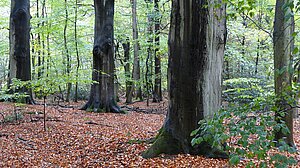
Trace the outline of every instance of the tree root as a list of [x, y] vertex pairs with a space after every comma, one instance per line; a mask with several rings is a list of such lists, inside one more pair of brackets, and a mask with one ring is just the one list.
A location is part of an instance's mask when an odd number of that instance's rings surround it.
[[216, 148], [212, 148], [210, 144], [204, 142], [199, 145], [193, 146], [190, 145], [192, 144], [185, 144], [182, 140], [182, 142], [173, 137], [173, 135], [167, 132], [165, 128], [162, 128], [155, 141], [149, 149], [142, 153], [143, 158], [153, 158], [163, 153], [172, 155], [173, 154], [188, 153], [194, 155], [202, 155], [209, 158], [222, 158], [226, 159], [228, 158], [228, 154], [223, 151]]
[[181, 147], [181, 144], [175, 138], [174, 139], [170, 133], [168, 133], [163, 127], [160, 132], [156, 139], [152, 145], [149, 149], [142, 153], [142, 156], [145, 158], [150, 158], [157, 157], [158, 155], [163, 153], [168, 154], [175, 154], [182, 153], [183, 151]]
[[125, 113], [113, 100], [108, 104], [110, 105], [104, 106], [99, 104], [101, 103], [97, 103], [93, 101], [89, 101], [81, 108], [80, 109], [80, 110], [84, 110], [92, 112], [104, 112], [121, 113]]

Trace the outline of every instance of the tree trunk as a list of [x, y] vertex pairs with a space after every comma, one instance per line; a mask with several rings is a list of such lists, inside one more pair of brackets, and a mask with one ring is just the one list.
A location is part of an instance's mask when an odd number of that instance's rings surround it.
[[257, 50], [256, 56], [255, 67], [255, 72], [254, 73], [256, 77], [258, 73], [258, 68], [260, 53], [260, 43], [261, 45], [260, 39], [258, 39]]
[[[64, 32], [63, 30], [64, 34], [64, 44], [65, 52], [67, 60], [67, 65], [66, 70], [68, 78], [69, 81], [71, 78], [71, 55], [70, 57], [67, 41], [67, 33], [68, 21], [69, 17], [68, 10], [67, 0], [65, 0], [65, 19]], [[71, 82], [68, 82], [67, 84], [67, 88], [66, 101], [69, 102], [70, 98], [71, 89], [72, 85]]]
[[137, 11], [136, 13], [137, 0], [131, 0], [132, 6], [132, 27], [133, 31], [134, 49], [134, 56], [133, 73], [133, 79], [135, 80], [134, 82], [136, 83], [134, 88], [136, 97], [137, 98], [141, 100], [143, 99], [142, 97], [142, 93], [140, 81], [140, 63], [139, 52], [138, 37], [137, 20]]
[[153, 48], [153, 11], [152, 7], [153, 1], [151, 0], [145, 0], [145, 1], [147, 5], [147, 51], [146, 66], [145, 79], [146, 87], [147, 105], [148, 107], [149, 105], [149, 100], [152, 89], [151, 88], [152, 82], [151, 78], [152, 76], [151, 71], [153, 64], [152, 66], [153, 60], [152, 62]]
[[[12, 0], [11, 3], [10, 26], [9, 32], [10, 48], [9, 76], [9, 89], [12, 82], [12, 78], [16, 78], [22, 81], [27, 81], [31, 80], [31, 76], [30, 43], [30, 9], [29, 11], [30, 4], [29, 0], [18, 1]], [[12, 92], [26, 93], [30, 96], [21, 101], [25, 103], [34, 103], [32, 97], [31, 90], [25, 87]]]
[[215, 2], [222, 6], [215, 8], [211, 1], [202, 0], [196, 1], [191, 1], [173, 0], [172, 7], [171, 21], [169, 39], [169, 66], [168, 73], [169, 105], [166, 120], [155, 142], [143, 155], [144, 158], [154, 157], [162, 153], [171, 154], [184, 153], [208, 155], [212, 154], [211, 148], [207, 145], [203, 145], [197, 148], [191, 146], [191, 139], [190, 132], [199, 127], [198, 122], [205, 117], [211, 116], [218, 111], [221, 104], [221, 79], [225, 41], [225, 8], [221, 0]]
[[161, 79], [161, 58], [159, 54], [159, 50], [160, 40], [159, 36], [160, 34], [160, 19], [159, 4], [159, 0], [154, 0], [155, 18], [155, 48], [154, 52], [155, 62], [155, 78], [153, 96], [153, 102], [158, 102], [162, 101], [162, 96]]
[[75, 44], [76, 56], [77, 62], [76, 71], [76, 75], [75, 92], [75, 96], [74, 101], [77, 102], [78, 100], [78, 85], [79, 85], [78, 81], [79, 75], [80, 61], [78, 45], [77, 28], [78, 11], [78, 0], [75, 0], [75, 8], [74, 25], [74, 36]]
[[289, 145], [294, 146], [293, 133], [293, 111], [290, 106], [288, 100], [284, 97], [288, 97], [284, 94], [290, 95], [291, 90], [289, 89], [292, 87], [291, 78], [292, 75], [290, 71], [291, 67], [291, 49], [290, 45], [292, 32], [290, 28], [291, 24], [291, 19], [286, 19], [285, 13], [289, 12], [285, 11], [290, 9], [284, 9], [285, 4], [289, 3], [289, 0], [277, 0], [276, 3], [275, 15], [274, 28], [273, 40], [274, 48], [274, 65], [275, 93], [278, 99], [276, 102], [276, 104], [279, 110], [277, 111], [275, 116], [277, 120], [280, 124], [282, 120], [285, 122], [291, 133], [286, 134], [281, 130], [275, 132], [275, 139], [277, 140], [284, 139]]
[[[295, 82], [300, 83], [300, 67], [299, 62], [297, 68], [296, 66], [297, 70], [296, 68], [297, 76], [297, 81]], [[300, 108], [295, 108], [295, 109], [293, 113], [293, 118], [298, 118], [299, 113], [300, 114], [299, 110], [300, 112]], [[299, 95], [295, 95], [297, 96], [296, 99], [296, 105], [300, 106], [299, 105], [300, 99]]]
[[133, 90], [132, 92], [133, 86], [133, 84], [131, 80], [130, 69], [130, 62], [129, 64], [130, 56], [130, 43], [128, 37], [125, 42], [122, 43], [123, 48], [124, 52], [124, 66], [126, 81], [126, 103], [128, 104], [132, 103], [132, 97], [133, 95], [132, 96]]
[[[37, 63], [37, 79], [40, 79], [42, 75], [41, 62], [41, 37], [40, 32], [38, 32], [37, 37], [37, 60], [38, 58]], [[39, 18], [40, 18], [39, 9], [40, 9], [39, 6], [40, 8], [39, 4], [39, 0], [36, 0], [36, 9], [37, 9], [36, 13], [36, 17]], [[40, 27], [40, 21], [37, 25], [37, 29], [41, 28]]]
[[82, 109], [97, 112], [122, 112], [119, 107], [116, 103], [114, 95], [114, 73], [115, 73], [113, 41], [114, 37], [114, 0], [94, 0], [95, 16], [94, 38], [93, 57], [93, 65], [92, 80], [96, 82], [91, 85], [91, 89], [90, 93], [89, 100]]

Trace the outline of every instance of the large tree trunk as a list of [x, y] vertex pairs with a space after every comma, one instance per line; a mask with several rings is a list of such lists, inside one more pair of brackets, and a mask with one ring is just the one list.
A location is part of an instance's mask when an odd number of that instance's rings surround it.
[[[29, 0], [18, 1], [12, 0], [11, 3], [10, 26], [9, 34], [10, 46], [10, 51], [9, 74], [9, 88], [12, 83], [12, 78], [16, 78], [22, 81], [26, 81], [31, 80], [30, 47], [30, 12], [29, 8], [30, 4]], [[30, 89], [24, 87], [12, 92], [27, 93], [30, 95], [26, 98], [22, 102], [29, 103], [33, 103], [32, 96]]]
[[114, 0], [94, 0], [95, 10], [95, 23], [94, 32], [95, 40], [94, 38], [93, 59], [93, 65], [92, 80], [98, 82], [92, 84], [90, 94], [89, 100], [85, 106], [81, 109], [88, 109], [95, 112], [121, 112], [120, 108], [116, 103], [114, 93], [114, 72], [115, 74], [114, 55], [113, 41], [114, 35]]
[[286, 19], [285, 13], [288, 13], [284, 7], [291, 0], [277, 0], [276, 3], [273, 40], [274, 48], [274, 65], [275, 93], [278, 99], [276, 102], [279, 110], [276, 113], [276, 119], [280, 124], [282, 119], [286, 124], [290, 131], [290, 133], [286, 134], [281, 130], [275, 132], [275, 139], [277, 140], [284, 139], [289, 145], [294, 146], [293, 135], [293, 111], [291, 107], [288, 103], [289, 103], [284, 94], [290, 95], [290, 88], [292, 88], [291, 77], [292, 75], [290, 71], [291, 67], [291, 46], [290, 48], [291, 41], [292, 29], [288, 28], [291, 26], [291, 19]]
[[132, 24], [133, 34], [134, 46], [133, 44], [134, 50], [134, 58], [133, 71], [133, 75], [132, 75], [135, 82], [136, 83], [134, 88], [136, 97], [137, 98], [141, 100], [143, 99], [142, 95], [142, 91], [140, 81], [140, 62], [139, 53], [138, 36], [137, 19], [137, 14], [136, 10], [137, 4], [137, 0], [131, 0], [132, 6]]
[[201, 154], [205, 155], [210, 153], [211, 148], [207, 146], [197, 149], [191, 146], [191, 138], [190, 133], [198, 127], [198, 122], [205, 117], [211, 116], [218, 111], [221, 104], [221, 79], [225, 40], [225, 8], [221, 1], [215, 2], [222, 4], [220, 7], [215, 8], [211, 1], [204, 0], [194, 1], [173, 0], [172, 6], [171, 23], [169, 38], [169, 50], [170, 54], [169, 61], [169, 69], [168, 73], [169, 77], [168, 85], [169, 91], [169, 106], [166, 120], [155, 142], [143, 155], [145, 157], [155, 157], [161, 153], [172, 154], [182, 153]]
[[160, 34], [160, 21], [159, 4], [159, 0], [154, 0], [155, 19], [155, 48], [154, 52], [155, 60], [155, 78], [153, 96], [153, 102], [158, 102], [162, 101], [162, 96], [161, 79], [161, 58], [159, 54], [160, 40], [159, 36]]

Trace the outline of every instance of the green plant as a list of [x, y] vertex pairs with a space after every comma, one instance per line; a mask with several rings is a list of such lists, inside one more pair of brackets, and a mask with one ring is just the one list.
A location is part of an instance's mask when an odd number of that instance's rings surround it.
[[229, 79], [224, 81], [223, 84], [224, 91], [223, 92], [223, 99], [228, 102], [242, 104], [251, 102], [253, 99], [262, 95], [269, 91], [270, 88], [267, 86], [265, 86], [265, 82], [258, 79], [252, 78], [235, 78], [233, 79]]
[[3, 122], [6, 123], [11, 123], [22, 120], [24, 117], [22, 113], [16, 113], [14, 114], [8, 115], [4, 117]]
[[[274, 97], [270, 96], [266, 97], [258, 97], [248, 104], [241, 106], [232, 106], [226, 110], [222, 110], [216, 114], [211, 118], [199, 121], [200, 127], [190, 134], [194, 137], [191, 142], [193, 146], [206, 142], [210, 144], [211, 146], [220, 150], [226, 151], [229, 156], [229, 161], [231, 165], [235, 165], [239, 164], [241, 159], [245, 158], [249, 159], [248, 167], [254, 167], [254, 160], [259, 160], [259, 167], [266, 167], [269, 165], [273, 165], [276, 167], [286, 167], [295, 164], [296, 162], [295, 158], [284, 155], [283, 152], [287, 152], [292, 153], [296, 152], [294, 148], [289, 146], [284, 141], [274, 142], [274, 131], [280, 129], [287, 132], [289, 131], [284, 122], [278, 123], [275, 121], [274, 112], [276, 108], [274, 101]], [[273, 150], [277, 151], [276, 154], [269, 154]], [[279, 145], [279, 149], [275, 147]], [[220, 145], [225, 143], [227, 145]]]

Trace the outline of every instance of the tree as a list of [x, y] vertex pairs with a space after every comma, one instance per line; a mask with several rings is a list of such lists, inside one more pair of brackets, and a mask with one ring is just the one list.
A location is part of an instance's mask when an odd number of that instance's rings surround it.
[[[133, 34], [134, 46], [133, 44], [134, 52], [134, 58], [133, 71], [133, 75], [132, 75], [135, 82], [140, 82], [140, 62], [139, 53], [138, 36], [137, 19], [137, 14], [136, 10], [137, 2], [136, 0], [131, 0], [132, 6], [132, 26]], [[142, 91], [141, 86], [142, 85], [139, 84], [135, 85], [136, 98], [139, 98], [140, 100], [144, 99], [142, 97]]]
[[80, 60], [78, 44], [77, 24], [78, 18], [78, 0], [75, 0], [75, 7], [74, 24], [74, 39], [75, 43], [76, 57], [77, 62], [76, 69], [76, 77], [75, 88], [75, 92], [74, 101], [77, 102], [78, 100], [78, 87], [79, 83], [78, 80], [79, 76]]
[[[65, 21], [63, 33], [64, 43], [64, 49], [65, 49], [64, 53], [66, 56], [66, 61], [67, 59], [66, 65], [67, 63], [66, 68], [66, 72], [68, 77], [72, 76], [71, 75], [71, 57], [69, 51], [68, 44], [67, 40], [68, 42], [67, 32], [69, 16], [68, 8], [68, 4], [67, 0], [65, 0], [64, 4], [65, 8]], [[69, 82], [67, 84], [67, 90], [66, 101], [69, 102], [70, 98], [72, 84], [73, 83]]]
[[171, 154], [183, 153], [198, 154], [207, 154], [211, 152], [211, 147], [204, 145], [199, 148], [191, 147], [191, 138], [190, 133], [198, 127], [198, 121], [212, 115], [218, 110], [221, 103], [220, 97], [221, 95], [221, 78], [225, 41], [225, 8], [221, 0], [217, 1], [218, 5], [206, 0], [193, 1], [189, 0], [185, 1], [177, 0], [172, 0], [172, 7], [171, 22], [169, 36], [169, 69], [168, 73], [169, 79], [168, 83], [169, 95], [169, 105], [166, 120], [157, 137], [154, 143], [143, 155], [145, 158], [154, 157], [162, 153]]
[[292, 88], [291, 75], [291, 49], [290, 45], [291, 45], [292, 30], [290, 27], [292, 24], [292, 19], [286, 16], [291, 12], [288, 4], [290, 4], [291, 0], [277, 0], [276, 3], [275, 13], [274, 30], [273, 34], [274, 56], [274, 67], [275, 73], [274, 71], [275, 87], [275, 93], [278, 98], [276, 102], [277, 108], [278, 106], [278, 111], [276, 111], [276, 120], [278, 121], [279, 125], [283, 119], [289, 130], [289, 133], [285, 133], [285, 131], [281, 129], [282, 130], [275, 130], [275, 139], [277, 140], [284, 139], [286, 143], [292, 146], [295, 146], [293, 139], [293, 111], [290, 105], [285, 94], [289, 94], [292, 92], [288, 91]]
[[[30, 9], [30, 4], [29, 0], [18, 1], [16, 0], [11, 0], [10, 27], [9, 31], [10, 49], [9, 72], [9, 78], [8, 85], [9, 89], [12, 83], [12, 79], [14, 78], [18, 79], [22, 81], [27, 81], [31, 80], [31, 75], [30, 52], [30, 12], [29, 7]], [[28, 88], [24, 87], [11, 92], [27, 93], [30, 97], [26, 97], [23, 101], [26, 103], [33, 103], [32, 97], [30, 93], [31, 92]]]
[[89, 109], [95, 112], [103, 111], [110, 112], [121, 112], [120, 108], [116, 103], [114, 93], [114, 75], [115, 71], [114, 58], [114, 49], [113, 45], [114, 33], [114, 0], [94, 0], [95, 16], [94, 38], [93, 57], [93, 65], [92, 80], [96, 82], [91, 85], [91, 87], [89, 99], [82, 109]]
[[160, 19], [159, 4], [159, 0], [154, 0], [155, 17], [154, 21], [155, 19], [155, 48], [154, 52], [155, 58], [155, 78], [153, 96], [153, 102], [158, 102], [162, 101], [162, 97], [161, 78], [161, 62], [159, 52], [159, 46], [160, 40], [159, 36], [160, 32]]
[[129, 64], [130, 56], [130, 45], [129, 38], [126, 38], [126, 40], [122, 42], [122, 46], [124, 51], [124, 67], [126, 82], [125, 81], [126, 93], [126, 103], [130, 104], [131, 102], [132, 104], [132, 90], [133, 84], [130, 78], [131, 78], [130, 73], [130, 62]]

